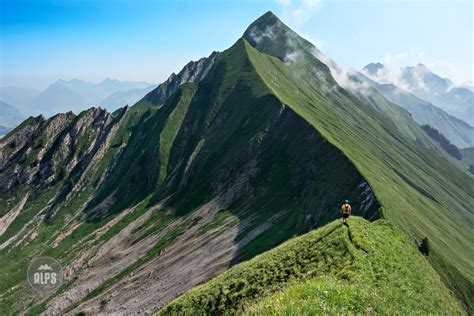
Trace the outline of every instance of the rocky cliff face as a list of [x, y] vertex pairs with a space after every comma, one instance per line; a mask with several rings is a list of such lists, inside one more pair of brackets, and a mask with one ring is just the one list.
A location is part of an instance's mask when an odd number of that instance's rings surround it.
[[59, 293], [44, 297], [29, 290], [22, 279], [6, 281], [0, 289], [6, 307], [16, 311], [28, 309], [29, 302], [44, 302], [34, 307], [49, 313], [76, 313], [82, 311], [97, 313], [154, 311], [188, 289], [218, 274], [232, 265], [271, 248], [296, 234], [304, 233], [337, 217], [341, 196], [351, 199], [358, 214], [377, 219], [379, 205], [370, 187], [350, 161], [305, 121], [271, 94], [250, 63], [243, 40], [217, 59], [218, 53], [189, 65], [167, 84], [192, 81], [179, 86], [163, 103], [159, 88], [145, 98], [149, 108], [123, 108], [112, 114], [100, 109], [91, 109], [76, 116], [72, 113], [60, 114], [47, 120], [41, 117], [30, 119], [0, 142], [1, 206], [0, 248], [6, 269], [24, 270], [30, 256], [41, 254], [56, 257], [66, 270], [66, 284]]
[[219, 52], [214, 52], [206, 58], [202, 58], [197, 61], [191, 61], [177, 74], [171, 74], [169, 78], [146, 96], [145, 98], [154, 104], [160, 105], [176, 91], [182, 84], [190, 82], [199, 82], [205, 77], [220, 54]]
[[90, 165], [93, 161], [98, 160], [109, 145], [110, 139], [113, 135], [115, 126], [127, 111], [126, 107], [116, 114], [116, 117], [102, 109], [93, 108], [78, 115], [71, 113], [59, 114], [47, 120], [41, 116], [31, 119], [16, 132], [3, 139], [0, 144], [0, 170], [2, 177], [0, 184], [0, 194], [6, 194], [22, 186], [41, 188], [43, 190], [59, 182], [66, 181], [73, 186], [79, 183], [82, 174]]

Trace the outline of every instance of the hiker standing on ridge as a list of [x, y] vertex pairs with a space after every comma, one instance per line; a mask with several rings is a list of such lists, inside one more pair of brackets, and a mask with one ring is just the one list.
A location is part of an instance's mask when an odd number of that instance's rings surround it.
[[347, 219], [351, 214], [352, 210], [348, 200], [345, 200], [343, 204], [342, 203], [341, 208], [342, 220], [343, 224], [346, 224]]

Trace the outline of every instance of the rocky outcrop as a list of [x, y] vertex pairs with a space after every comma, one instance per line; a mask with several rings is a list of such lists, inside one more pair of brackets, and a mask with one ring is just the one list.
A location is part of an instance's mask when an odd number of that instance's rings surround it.
[[206, 76], [220, 53], [215, 51], [210, 56], [201, 58], [197, 61], [190, 61], [178, 74], [172, 73], [168, 79], [147, 95], [144, 98], [155, 104], [161, 104], [175, 92], [182, 84], [190, 82], [199, 82]]
[[[339, 204], [342, 196], [350, 200], [356, 214], [376, 219], [379, 205], [370, 188], [353, 164], [341, 151], [321, 136], [318, 130], [272, 94], [252, 65], [244, 41], [238, 41], [221, 59], [216, 52], [208, 58], [188, 64], [180, 74], [171, 77], [165, 90], [158, 88], [144, 99], [150, 105], [146, 111], [133, 107], [109, 113], [101, 109], [91, 109], [80, 114], [61, 114], [46, 120], [39, 118], [27, 123], [1, 142], [1, 178], [0, 205], [9, 208], [4, 221], [9, 227], [0, 238], [1, 252], [13, 255], [25, 248], [28, 256], [54, 254], [65, 267], [67, 284], [63, 291], [42, 301], [46, 314], [107, 313], [152, 313], [195, 285], [206, 281], [235, 264], [272, 248], [285, 240], [325, 224], [339, 216]], [[22, 312], [31, 307], [31, 300], [19, 299], [29, 295], [19, 288], [4, 295], [16, 303], [11, 310]], [[22, 269], [13, 261], [9, 261], [9, 271]], [[7, 280], [9, 288], [18, 284]], [[181, 84], [197, 80], [200, 84]], [[24, 192], [30, 192], [28, 199], [23, 198]], [[9, 228], [17, 224], [15, 233]]]
[[58, 114], [47, 120], [40, 116], [27, 122], [19, 131], [0, 141], [0, 195], [5, 194], [19, 186], [39, 185], [43, 187], [48, 186], [74, 173], [78, 167], [85, 168], [93, 159], [95, 154], [104, 146], [104, 141], [108, 138], [110, 132], [117, 121], [109, 112], [99, 108], [93, 108], [76, 115], [72, 113]]

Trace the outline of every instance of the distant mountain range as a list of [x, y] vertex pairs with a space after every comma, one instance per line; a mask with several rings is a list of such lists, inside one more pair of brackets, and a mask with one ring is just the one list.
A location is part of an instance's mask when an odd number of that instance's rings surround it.
[[147, 82], [122, 81], [108, 78], [97, 84], [77, 79], [67, 80], [58, 80], [54, 83], [50, 84], [44, 91], [14, 87], [4, 87], [0, 88], [0, 100], [12, 105], [26, 115], [37, 115], [42, 114], [46, 116], [51, 116], [61, 112], [66, 112], [71, 111], [77, 114], [82, 111], [93, 106], [102, 106], [112, 111], [120, 107], [127, 105], [132, 105], [157, 86]]
[[410, 66], [395, 70], [390, 69], [380, 63], [371, 63], [363, 68], [363, 72], [372, 79], [382, 84], [393, 84], [406, 91], [410, 92], [419, 98], [423, 99], [444, 110], [448, 113], [474, 126], [474, 92], [470, 89], [466, 87], [458, 87], [449, 78], [444, 78], [432, 72], [427, 66], [420, 63], [415, 66]]
[[12, 115], [0, 114], [0, 136], [4, 135], [28, 116], [34, 116], [39, 115], [52, 116], [58, 113], [71, 111], [77, 114], [93, 106], [99, 106], [111, 111], [127, 105], [132, 106], [149, 93], [153, 91], [151, 98], [154, 102], [162, 103], [184, 83], [189, 82], [198, 82], [206, 75], [215, 60], [219, 56], [219, 52], [213, 52], [209, 57], [189, 62], [178, 74], [172, 73], [166, 81], [159, 85], [144, 82], [122, 81], [108, 78], [97, 84], [75, 79], [67, 81], [62, 79], [58, 80], [43, 91], [33, 89], [14, 87], [0, 87], [0, 100], [4, 100], [0, 105], [0, 111], [18, 114]]
[[9, 131], [19, 124], [25, 119], [25, 115], [21, 113], [18, 109], [11, 105], [0, 100], [0, 136], [5, 135]]
[[[398, 79], [396, 80], [391, 77], [397, 84], [389, 82], [388, 71], [381, 63], [367, 65], [362, 70], [360, 76], [365, 76], [360, 80], [364, 80], [390, 101], [408, 110], [419, 124], [427, 124], [437, 129], [453, 143], [459, 148], [474, 147], [474, 127], [462, 120], [446, 112], [446, 111], [412, 92], [415, 88], [411, 89], [407, 82]], [[433, 77], [438, 78], [435, 74]]]

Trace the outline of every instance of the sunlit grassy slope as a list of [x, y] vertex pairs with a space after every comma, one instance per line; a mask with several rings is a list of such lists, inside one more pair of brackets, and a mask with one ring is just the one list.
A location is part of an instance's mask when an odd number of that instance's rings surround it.
[[382, 205], [384, 216], [406, 232], [411, 239], [418, 242], [427, 236], [431, 247], [429, 260], [446, 281], [468, 305], [473, 306], [474, 262], [474, 215], [472, 207], [474, 203], [474, 180], [451, 164], [441, 156], [435, 155], [422, 144], [427, 137], [413, 120], [410, 127], [412, 137], [401, 131], [394, 121], [358, 99], [353, 95], [335, 85], [328, 68], [313, 56], [310, 44], [295, 34], [273, 15], [267, 15], [253, 23], [275, 24], [284, 36], [290, 36], [298, 49], [299, 58], [291, 62], [285, 62], [271, 55], [272, 51], [261, 42], [254, 47], [246, 42], [246, 49], [257, 71], [278, 98], [316, 128], [323, 136], [340, 149], [351, 159], [373, 188], [376, 195]]
[[347, 313], [362, 314], [370, 312], [385, 314], [462, 314], [462, 308], [444, 285], [439, 276], [404, 234], [383, 219], [372, 224], [358, 217], [351, 217], [347, 228], [339, 221], [333, 222], [319, 229], [288, 241], [274, 249], [236, 266], [207, 283], [191, 290], [160, 311], [158, 315], [218, 314], [240, 312], [263, 315], [276, 314], [296, 315], [304, 313], [326, 314], [343, 314]]

